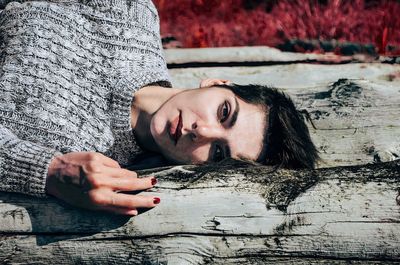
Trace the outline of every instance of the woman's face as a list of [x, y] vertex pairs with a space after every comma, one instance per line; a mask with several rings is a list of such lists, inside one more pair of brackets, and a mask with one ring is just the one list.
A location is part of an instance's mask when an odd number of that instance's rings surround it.
[[265, 113], [261, 107], [247, 103], [239, 98], [230, 90], [212, 86], [203, 88], [185, 90], [175, 95], [163, 104], [157, 112], [153, 115], [150, 126], [151, 133], [161, 153], [168, 159], [175, 162], [197, 164], [207, 162], [218, 161], [227, 157], [256, 160], [261, 152], [265, 127]]

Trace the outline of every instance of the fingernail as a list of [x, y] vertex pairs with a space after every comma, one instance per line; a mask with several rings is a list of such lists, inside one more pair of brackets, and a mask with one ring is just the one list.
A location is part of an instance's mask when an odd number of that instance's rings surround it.
[[157, 180], [154, 176], [151, 180], [151, 184], [154, 185], [157, 183]]
[[160, 198], [156, 197], [153, 199], [153, 203], [155, 204], [159, 204], [160, 202]]

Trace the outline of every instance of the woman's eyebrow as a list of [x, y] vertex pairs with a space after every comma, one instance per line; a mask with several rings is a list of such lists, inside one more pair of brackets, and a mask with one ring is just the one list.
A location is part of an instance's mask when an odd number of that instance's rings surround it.
[[[231, 118], [228, 125], [230, 129], [231, 128], [236, 124], [236, 123], [238, 116], [239, 110], [240, 110], [238, 101], [236, 95], [235, 98], [235, 105], [234, 110], [231, 116]], [[224, 157], [226, 158], [230, 158], [231, 156], [231, 150], [228, 144], [226, 144], [224, 150]], [[209, 162], [213, 160], [213, 153], [214, 149], [212, 148], [210, 148], [209, 156], [208, 157], [207, 161]]]
[[235, 108], [233, 112], [232, 116], [229, 123], [229, 128], [232, 128], [236, 123], [238, 117], [239, 109], [240, 111], [239, 106], [239, 105], [236, 95], [235, 97]]

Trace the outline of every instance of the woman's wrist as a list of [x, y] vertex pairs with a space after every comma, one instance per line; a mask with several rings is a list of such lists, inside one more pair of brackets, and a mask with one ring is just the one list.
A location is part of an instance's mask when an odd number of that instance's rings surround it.
[[63, 163], [63, 162], [60, 158], [60, 156], [54, 156], [49, 165], [48, 169], [47, 176], [51, 176], [56, 175], [57, 172], [60, 168]]
[[61, 154], [54, 156], [49, 165], [47, 173], [45, 188], [47, 194], [53, 194], [53, 190], [54, 190], [52, 186], [54, 186], [54, 181], [51, 181], [52, 179], [54, 180], [55, 177], [60, 174], [60, 171], [63, 167], [65, 163], [61, 158], [62, 154]]

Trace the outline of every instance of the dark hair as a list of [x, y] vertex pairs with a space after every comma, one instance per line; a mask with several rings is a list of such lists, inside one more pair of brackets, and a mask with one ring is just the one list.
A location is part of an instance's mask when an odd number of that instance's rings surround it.
[[278, 165], [282, 167], [298, 169], [301, 168], [314, 168], [316, 163], [319, 158], [318, 152], [310, 137], [308, 128], [305, 123], [303, 115], [298, 111], [289, 96], [275, 88], [261, 85], [244, 85], [231, 84], [227, 85], [218, 85], [218, 87], [229, 89], [237, 96], [249, 103], [262, 106], [266, 112], [266, 131], [265, 131], [262, 151], [257, 162], [267, 165]]

